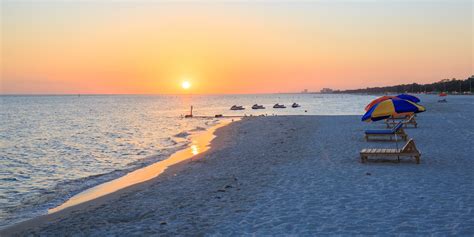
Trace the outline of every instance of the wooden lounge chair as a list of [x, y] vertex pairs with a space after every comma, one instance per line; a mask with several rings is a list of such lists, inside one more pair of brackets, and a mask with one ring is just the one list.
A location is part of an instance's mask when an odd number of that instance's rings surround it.
[[402, 114], [400, 115], [396, 115], [392, 116], [386, 120], [392, 121], [403, 120], [409, 119], [410, 116], [414, 114]]
[[[415, 115], [411, 115], [407, 120], [403, 121], [402, 122], [404, 126], [404, 127], [408, 127], [408, 125], [413, 125], [416, 129], [417, 127], [417, 122], [415, 118]], [[387, 119], [385, 122], [386, 122], [387, 128], [393, 127], [394, 126], [398, 124], [398, 122]]]
[[399, 160], [401, 155], [402, 156], [409, 157], [414, 157], [416, 161], [417, 165], [418, 163], [419, 165], [420, 161], [421, 154], [416, 147], [413, 139], [410, 139], [402, 149], [365, 149], [361, 150], [360, 155], [361, 162], [364, 163], [368, 161], [368, 157], [373, 156], [380, 156], [387, 157], [396, 156]]
[[371, 137], [376, 138], [371, 140], [382, 140], [382, 139], [379, 138], [384, 138], [383, 140], [387, 140], [385, 138], [389, 138], [391, 142], [392, 138], [394, 138], [399, 137], [405, 141], [407, 141], [408, 137], [403, 128], [403, 123], [399, 122], [396, 126], [391, 129], [370, 130], [366, 130], [365, 133], [365, 137], [366, 141], [369, 141]]

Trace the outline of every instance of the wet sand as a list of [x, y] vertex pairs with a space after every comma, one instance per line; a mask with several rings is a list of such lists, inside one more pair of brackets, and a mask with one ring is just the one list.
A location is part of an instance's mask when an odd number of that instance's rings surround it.
[[399, 163], [388, 160], [363, 164], [359, 162], [359, 149], [377, 147], [394, 148], [395, 144], [390, 142], [364, 142], [363, 131], [368, 128], [384, 128], [384, 124], [366, 124], [359, 121], [359, 116], [288, 116], [247, 118], [216, 130], [217, 139], [212, 140], [211, 149], [179, 164], [172, 166], [161, 175], [148, 181], [118, 191], [109, 195], [13, 226], [0, 232], [1, 236], [33, 234], [48, 236], [80, 235], [89, 236], [117, 235], [121, 236], [140, 235], [285, 235], [399, 235], [453, 235], [470, 236], [474, 234], [474, 165], [472, 142], [474, 138], [474, 98], [466, 96], [450, 97], [447, 104], [436, 103], [436, 96], [426, 96], [421, 99], [429, 111], [417, 117], [419, 128], [405, 130], [413, 138], [422, 154], [421, 164], [417, 165], [412, 159], [405, 158]]

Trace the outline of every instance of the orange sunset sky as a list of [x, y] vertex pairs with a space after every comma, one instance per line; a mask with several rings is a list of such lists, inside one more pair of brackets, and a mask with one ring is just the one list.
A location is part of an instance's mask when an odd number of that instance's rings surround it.
[[326, 87], [344, 89], [417, 82], [426, 83], [454, 77], [465, 79], [473, 74], [473, 0], [408, 1], [404, 0], [288, 1], [165, 1], [97, 0], [79, 1], [57, 0], [43, 1], [1, 0], [1, 79], [0, 90], [1, 94], [133, 93], [182, 94], [181, 82], [185, 80], [191, 81], [191, 93], [255, 93], [296, 92], [306, 89], [313, 91]]

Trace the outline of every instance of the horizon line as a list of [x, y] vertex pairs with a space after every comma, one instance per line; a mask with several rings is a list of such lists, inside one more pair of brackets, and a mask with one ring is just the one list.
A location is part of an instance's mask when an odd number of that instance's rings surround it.
[[[296, 92], [272, 92], [250, 93], [6, 93], [0, 92], [0, 96], [65, 96], [88, 95], [156, 95], [154, 96], [163, 95], [199, 95], [246, 95], [283, 94], [315, 94], [321, 93], [320, 90], [314, 91], [308, 90], [307, 92], [303, 92], [303, 90]], [[347, 91], [364, 89], [371, 88], [389, 87], [406, 85], [417, 84], [423, 86], [441, 82], [444, 80], [452, 80], [452, 79], [464, 81], [474, 77], [474, 74], [463, 79], [461, 78], [452, 78], [438, 79], [438, 81], [434, 81], [427, 83], [420, 84], [417, 82], [408, 83], [404, 84], [391, 85], [379, 86], [375, 86], [363, 88], [362, 87], [346, 89], [333, 89], [333, 91], [337, 91], [342, 92]]]
[[0, 93], [0, 96], [76, 96], [80, 95], [89, 96], [96, 96], [119, 95], [133, 95], [156, 96], [178, 96], [209, 95], [263, 95], [268, 94], [266, 95], [275, 94], [300, 94], [321, 93], [319, 92], [310, 92], [306, 93], [300, 92], [278, 92], [268, 93], [262, 92], [264, 93]]

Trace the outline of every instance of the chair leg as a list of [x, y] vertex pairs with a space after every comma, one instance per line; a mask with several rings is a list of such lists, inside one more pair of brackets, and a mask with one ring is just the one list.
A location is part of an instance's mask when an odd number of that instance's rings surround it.
[[420, 156], [415, 156], [416, 162], [416, 164], [420, 164]]

